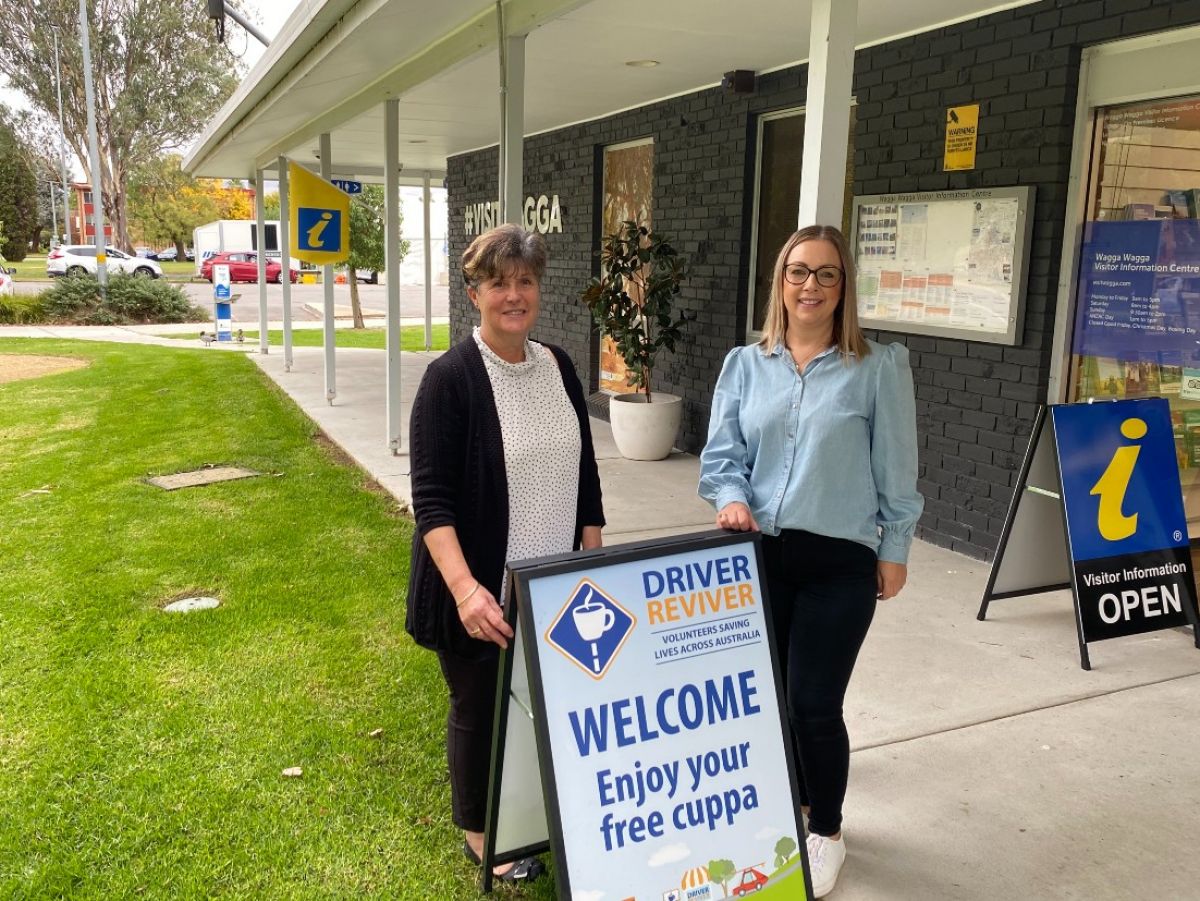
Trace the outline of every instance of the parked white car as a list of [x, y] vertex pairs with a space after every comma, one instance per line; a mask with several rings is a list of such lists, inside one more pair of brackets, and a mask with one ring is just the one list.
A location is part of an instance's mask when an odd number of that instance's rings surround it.
[[[97, 270], [95, 255], [96, 249], [94, 245], [62, 245], [51, 251], [47, 259], [47, 276], [54, 277], [79, 274], [96, 274]], [[126, 254], [120, 250], [106, 247], [107, 267], [110, 272], [123, 272], [151, 278], [162, 277], [163, 271], [160, 265], [155, 261]]]

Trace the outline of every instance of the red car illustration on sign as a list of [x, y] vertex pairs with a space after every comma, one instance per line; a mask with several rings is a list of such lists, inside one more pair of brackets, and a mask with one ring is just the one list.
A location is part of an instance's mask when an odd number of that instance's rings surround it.
[[733, 897], [740, 897], [760, 890], [768, 881], [768, 877], [758, 870], [753, 867], [748, 867], [742, 871], [742, 877], [740, 883], [733, 888], [732, 893]]

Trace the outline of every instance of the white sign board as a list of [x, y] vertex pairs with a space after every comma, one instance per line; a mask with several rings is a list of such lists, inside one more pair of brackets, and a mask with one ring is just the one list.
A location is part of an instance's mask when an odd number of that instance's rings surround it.
[[850, 240], [856, 263], [859, 322], [867, 328], [1013, 345], [1020, 343], [1033, 206], [1032, 186], [854, 197]]
[[228, 300], [231, 296], [231, 280], [230, 267], [226, 264], [217, 264], [212, 267], [214, 294], [215, 300]]
[[[799, 806], [786, 723], [773, 660], [773, 646], [756, 536], [710, 533], [513, 566], [518, 607], [559, 898], [703, 901], [765, 888], [791, 900], [809, 897]], [[508, 717], [523, 715], [509, 703]]]

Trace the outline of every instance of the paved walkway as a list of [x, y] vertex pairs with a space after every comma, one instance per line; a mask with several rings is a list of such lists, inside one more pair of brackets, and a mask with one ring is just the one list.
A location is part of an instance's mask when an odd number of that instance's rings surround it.
[[[850, 858], [832, 898], [847, 901], [1028, 898], [1032, 899], [1200, 899], [1200, 864], [1195, 853], [1200, 802], [1200, 655], [1183, 629], [1092, 645], [1092, 672], [1079, 669], [1070, 596], [1062, 592], [995, 603], [985, 624], [974, 619], [988, 570], [982, 563], [918, 541], [912, 554], [908, 586], [899, 598], [881, 604], [848, 697], [846, 712], [854, 749], [845, 823]], [[384, 354], [368, 350], [338, 350], [338, 396], [333, 406], [325, 402], [321, 349], [296, 347], [294, 371], [285, 373], [280, 352], [250, 357], [349, 454], [402, 502], [409, 499], [408, 456], [388, 451], [384, 423]], [[593, 421], [609, 525], [606, 544], [711, 528], [712, 512], [695, 495], [698, 460], [680, 453], [659, 464], [626, 462], [616, 453], [607, 423]], [[431, 354], [404, 355], [402, 381], [405, 412]], [[153, 340], [128, 330], [116, 340]], [[17, 330], [0, 328], [0, 338]]]
[[[1200, 815], [1200, 656], [1187, 632], [1175, 630], [1092, 646], [1093, 672], [1080, 670], [1070, 596], [1062, 592], [995, 603], [985, 624], [974, 619], [989, 570], [985, 564], [918, 541], [911, 561], [909, 585], [900, 597], [881, 605], [862, 654], [846, 709], [854, 750], [845, 828], [850, 857], [833, 898], [843, 901], [1032, 898], [1061, 899], [1200, 898], [1200, 868], [1193, 849]], [[320, 350], [301, 348], [290, 374], [273, 355], [252, 357], [343, 448], [403, 502], [409, 500], [408, 455], [388, 452], [383, 422], [383, 359], [377, 351], [339, 351], [339, 397], [332, 407], [324, 399]], [[694, 495], [699, 461], [681, 453], [654, 464], [621, 460], [606, 422], [592, 420], [607, 513], [606, 544], [712, 528], [712, 511]], [[406, 411], [430, 355], [410, 354], [403, 361], [402, 390]]]

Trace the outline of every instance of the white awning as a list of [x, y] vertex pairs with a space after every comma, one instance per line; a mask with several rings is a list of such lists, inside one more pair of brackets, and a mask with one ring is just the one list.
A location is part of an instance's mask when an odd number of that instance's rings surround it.
[[[273, 172], [280, 154], [316, 167], [318, 135], [331, 133], [334, 174], [382, 181], [384, 100], [399, 98], [402, 177], [415, 184], [427, 170], [440, 178], [449, 157], [497, 143], [499, 131], [496, 7], [480, 0], [303, 0], [261, 59], [184, 159], [184, 168], [197, 176], [250, 177], [258, 167]], [[767, 72], [802, 63], [808, 51], [810, 10], [808, 0], [507, 0], [504, 7], [508, 34], [526, 34], [525, 134], [536, 134], [718, 84], [724, 72], [739, 69]], [[998, 3], [985, 0], [860, 0], [857, 31], [860, 49], [1035, 1]], [[649, 59], [659, 64], [651, 67], [628, 64]]]

